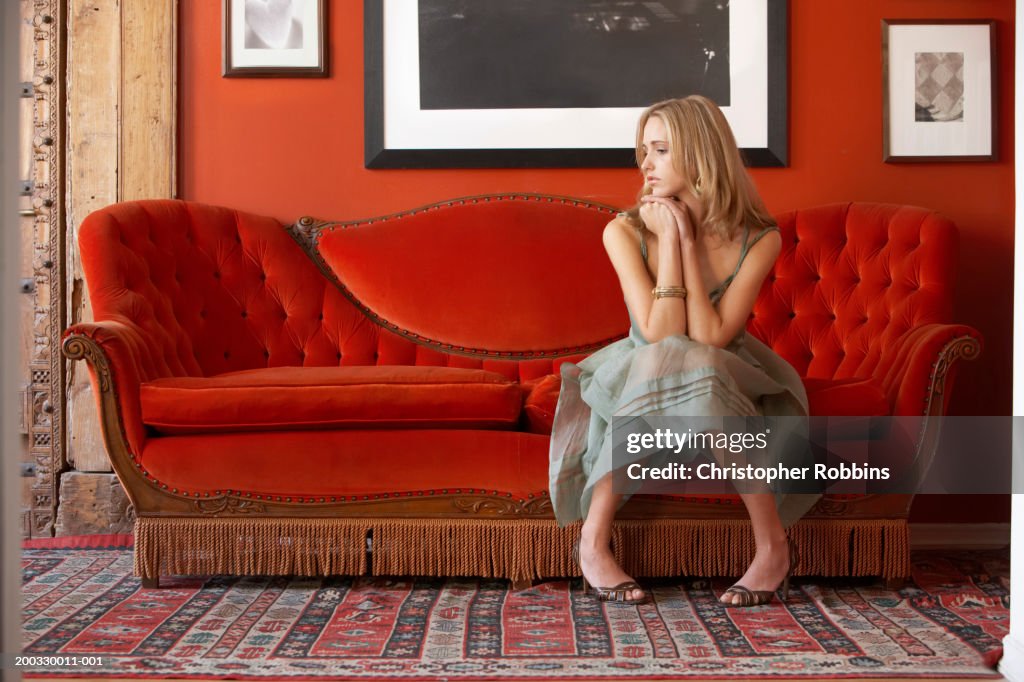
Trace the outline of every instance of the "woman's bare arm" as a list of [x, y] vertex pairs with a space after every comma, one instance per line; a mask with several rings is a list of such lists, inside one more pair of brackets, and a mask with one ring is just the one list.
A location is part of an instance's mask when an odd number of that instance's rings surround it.
[[667, 210], [663, 212], [649, 212], [643, 216], [646, 223], [655, 225], [659, 229], [666, 227], [665, 220], [672, 220], [673, 229], [662, 229], [659, 235], [657, 282], [653, 282], [641, 255], [636, 230], [626, 219], [617, 218], [608, 223], [604, 231], [603, 239], [606, 250], [619, 278], [625, 301], [644, 337], [651, 344], [668, 336], [686, 333], [687, 324], [685, 299], [672, 297], [653, 299], [651, 291], [654, 286], [677, 287], [683, 285], [682, 261], [677, 232], [674, 228], [674, 220]]

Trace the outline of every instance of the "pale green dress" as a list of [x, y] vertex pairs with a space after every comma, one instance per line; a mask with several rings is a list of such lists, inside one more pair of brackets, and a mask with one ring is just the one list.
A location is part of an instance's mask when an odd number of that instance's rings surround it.
[[[768, 415], [794, 418], [782, 420], [788, 428], [806, 431], [807, 397], [801, 379], [793, 367], [763, 343], [742, 330], [724, 349], [700, 343], [680, 333], [649, 344], [642, 336], [630, 312], [631, 326], [628, 337], [613, 343], [576, 364], [564, 363], [561, 367], [562, 386], [557, 405], [550, 445], [549, 487], [555, 516], [561, 526], [586, 517], [594, 485], [613, 470], [611, 422], [613, 416], [727, 417]], [[819, 495], [776, 491], [776, 501], [782, 523], [788, 527], [816, 503]], [[768, 232], [778, 229], [772, 226], [750, 239], [748, 227], [735, 271], [709, 294], [715, 306], [735, 277], [751, 247]], [[776, 453], [786, 466], [804, 465], [806, 454], [786, 447], [787, 452]], [[614, 462], [619, 468], [640, 460], [642, 455], [630, 456], [622, 451]], [[674, 455], [671, 461], [686, 462], [703, 453], [693, 450]], [[647, 262], [647, 250], [642, 231], [638, 231], [643, 259]]]

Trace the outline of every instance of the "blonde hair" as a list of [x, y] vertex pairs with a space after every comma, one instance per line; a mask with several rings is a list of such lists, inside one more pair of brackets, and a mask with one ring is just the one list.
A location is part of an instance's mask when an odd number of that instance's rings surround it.
[[[756, 231], [777, 224], [766, 209], [746, 170], [729, 124], [718, 106], [708, 98], [693, 94], [685, 98], [661, 101], [650, 106], [642, 113], [638, 123], [636, 138], [636, 155], [638, 168], [644, 162], [643, 141], [644, 128], [652, 116], [658, 116], [665, 124], [673, 167], [682, 175], [692, 194], [704, 205], [703, 223], [696, 230], [711, 233], [730, 241], [741, 226], [746, 225]], [[625, 213], [633, 224], [642, 226], [638, 204]], [[651, 191], [646, 185], [640, 192], [640, 199]]]

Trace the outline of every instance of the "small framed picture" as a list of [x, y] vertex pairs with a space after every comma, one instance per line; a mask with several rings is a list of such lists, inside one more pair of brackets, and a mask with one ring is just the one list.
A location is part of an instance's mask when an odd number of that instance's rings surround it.
[[883, 76], [883, 160], [890, 163], [936, 161], [992, 161], [996, 159], [997, 139], [995, 88], [995, 23], [992, 19], [973, 20], [882, 20]]
[[324, 77], [328, 75], [327, 63], [326, 0], [223, 0], [223, 77]]

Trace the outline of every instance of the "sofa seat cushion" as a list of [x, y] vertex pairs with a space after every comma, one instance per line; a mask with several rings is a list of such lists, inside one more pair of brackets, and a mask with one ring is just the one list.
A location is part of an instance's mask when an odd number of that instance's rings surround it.
[[506, 429], [516, 427], [521, 409], [521, 389], [500, 374], [482, 370], [426, 366], [346, 366], [342, 367], [280, 367], [239, 371], [208, 377], [173, 377], [142, 383], [140, 394], [143, 423], [159, 432], [171, 434], [337, 428], [473, 428]]
[[832, 416], [888, 416], [892, 414], [892, 409], [884, 392], [877, 382], [870, 379], [808, 379], [803, 380], [807, 394], [811, 416], [821, 417]]
[[227, 491], [297, 498], [387, 496], [475, 490], [510, 494], [518, 500], [539, 496], [548, 488], [548, 437], [520, 432], [452, 429], [408, 430], [351, 430], [213, 434], [148, 438], [140, 463], [159, 483], [192, 495]]

